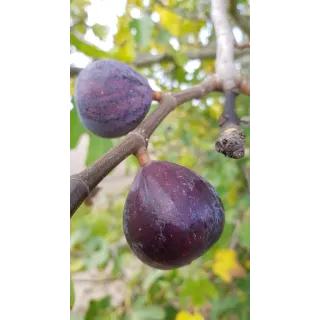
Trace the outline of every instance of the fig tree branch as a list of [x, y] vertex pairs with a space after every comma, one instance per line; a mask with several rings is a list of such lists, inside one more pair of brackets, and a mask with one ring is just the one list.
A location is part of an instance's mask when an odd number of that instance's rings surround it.
[[231, 158], [238, 159], [244, 156], [245, 135], [239, 125], [240, 121], [235, 112], [236, 98], [239, 91], [247, 88], [246, 80], [240, 80], [241, 78], [235, 66], [234, 60], [235, 56], [235, 48], [234, 37], [231, 26], [228, 20], [227, 0], [212, 0], [211, 15], [216, 35], [217, 50], [216, 65], [216, 74], [221, 80], [224, 93], [226, 98], [225, 102], [224, 111], [219, 121], [220, 129], [221, 127], [220, 135], [215, 145], [217, 151]]
[[[201, 99], [210, 92], [217, 91], [222, 91], [222, 83], [217, 76], [214, 75], [207, 80], [191, 88], [172, 93], [165, 93], [160, 96], [158, 107], [134, 130], [127, 135], [121, 143], [106, 153], [99, 159], [89, 167], [78, 173], [70, 176], [70, 219], [82, 203], [100, 182], [119, 164], [131, 154], [136, 155], [141, 148], [146, 148], [150, 137], [166, 116], [178, 106], [187, 101], [194, 99]], [[250, 85], [247, 81], [241, 79], [237, 84], [241, 93], [250, 94], [250, 89], [243, 84]], [[156, 93], [154, 96], [157, 97]]]
[[[156, 63], [167, 62], [174, 61], [174, 57], [168, 53], [158, 54], [153, 55], [148, 53], [138, 53], [135, 60], [133, 64], [136, 68], [147, 67]], [[212, 60], [216, 59], [216, 45], [210, 45], [210, 47], [204, 47], [198, 50], [192, 50], [183, 52], [189, 60], [197, 59], [204, 60]], [[235, 57], [240, 58], [251, 53], [249, 48], [245, 48], [243, 49], [235, 49]], [[70, 76], [73, 77], [79, 74], [82, 69], [74, 66], [70, 66]]]

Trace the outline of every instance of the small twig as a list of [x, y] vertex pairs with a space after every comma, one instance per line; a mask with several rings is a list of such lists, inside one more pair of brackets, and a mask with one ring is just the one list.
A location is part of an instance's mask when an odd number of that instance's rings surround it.
[[216, 62], [215, 66], [217, 75], [218, 75], [222, 82], [223, 88], [225, 92], [229, 91], [233, 91], [237, 89], [237, 82], [240, 77], [234, 64], [234, 37], [231, 26], [228, 20], [226, 2], [225, 0], [212, 0], [211, 15], [214, 26], [216, 36], [217, 48], [217, 55]]
[[250, 41], [248, 40], [240, 44], [236, 43], [235, 46], [236, 48], [241, 49], [250, 48]]
[[245, 135], [241, 128], [239, 126], [240, 121], [235, 112], [235, 106], [236, 94], [231, 91], [225, 93], [226, 99], [224, 108], [224, 112], [219, 120], [219, 125], [221, 128], [221, 132], [219, 137], [215, 145], [216, 150], [224, 155], [234, 159], [239, 159], [243, 157], [245, 153], [244, 151]]

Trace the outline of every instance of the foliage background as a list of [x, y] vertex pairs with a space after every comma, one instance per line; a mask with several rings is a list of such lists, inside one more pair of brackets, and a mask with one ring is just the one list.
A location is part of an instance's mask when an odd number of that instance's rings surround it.
[[[219, 132], [217, 121], [222, 111], [224, 98], [218, 93], [213, 93], [200, 101], [192, 101], [180, 106], [165, 119], [150, 139], [149, 146], [152, 158], [174, 162], [189, 168], [204, 176], [217, 190], [225, 206], [226, 222], [223, 236], [205, 255], [186, 267], [171, 271], [155, 270], [144, 265], [132, 254], [123, 237], [122, 224], [123, 205], [131, 182], [138, 168], [135, 158], [131, 156], [102, 183], [102, 188], [96, 196], [81, 207], [71, 220], [71, 232], [70, 247], [71, 261], [70, 268], [76, 294], [75, 303], [70, 319], [100, 320], [105, 319], [152, 320], [249, 319], [250, 282], [249, 159], [250, 131], [244, 128], [247, 138], [246, 156], [240, 160], [228, 159], [214, 151], [214, 144]], [[75, 57], [82, 57], [86, 64], [93, 59], [112, 58], [128, 63], [148, 78], [153, 89], [164, 91], [180, 90], [198, 83], [214, 71], [214, 40], [215, 36], [209, 14], [210, 2], [202, 0], [177, 1], [135, 0], [123, 1], [123, 12], [117, 18], [117, 26], [96, 23], [90, 15], [94, 8], [99, 8], [99, 1], [71, 0], [70, 7], [71, 22], [70, 27], [71, 61], [76, 61]], [[95, 137], [86, 131], [79, 122], [76, 112], [73, 107], [70, 112], [70, 148], [74, 150], [84, 137], [89, 140], [84, 165], [89, 165], [109, 149], [118, 143], [121, 139], [106, 140]], [[230, 17], [237, 40], [242, 41], [249, 36], [249, 6], [246, 0], [231, 1]], [[250, 99], [240, 95], [236, 102], [239, 117], [248, 116]], [[249, 55], [245, 52], [237, 54], [237, 64], [243, 73], [249, 75]], [[74, 76], [70, 76], [71, 100], [73, 105]], [[120, 184], [116, 196], [113, 191], [116, 183]], [[108, 15], [112, 14], [112, 1], [107, 1], [110, 5]], [[108, 41], [112, 44], [107, 50], [105, 45]], [[155, 108], [153, 103], [150, 112]]]

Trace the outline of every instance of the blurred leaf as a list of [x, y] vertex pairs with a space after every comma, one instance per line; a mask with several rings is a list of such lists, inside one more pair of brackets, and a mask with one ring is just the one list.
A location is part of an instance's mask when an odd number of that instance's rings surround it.
[[167, 306], [165, 309], [166, 315], [165, 320], [171, 320], [175, 319], [176, 315], [177, 315], [178, 311], [177, 309], [171, 306]]
[[191, 297], [192, 303], [194, 306], [200, 306], [206, 301], [207, 297], [213, 297], [217, 296], [217, 290], [215, 286], [206, 278], [203, 278], [199, 279], [186, 279], [180, 294], [180, 299], [182, 299], [182, 301], [186, 301], [185, 298], [190, 297]]
[[75, 273], [83, 269], [84, 265], [83, 261], [81, 259], [77, 259], [73, 261], [71, 261], [70, 267], [70, 271], [73, 273]]
[[215, 251], [213, 264], [212, 267], [214, 274], [218, 275], [222, 280], [228, 283], [232, 282], [233, 278], [246, 277], [246, 272], [242, 265], [238, 261], [237, 254], [234, 250], [230, 249], [219, 249]]
[[70, 96], [72, 97], [74, 96], [75, 82], [75, 78], [73, 77], [71, 78], [70, 79]]
[[126, 14], [118, 18], [118, 24], [117, 22], [118, 31], [115, 35], [114, 37], [115, 45], [117, 46], [118, 50], [117, 55], [117, 59], [123, 62], [131, 62], [135, 59], [134, 42], [134, 38], [131, 32], [130, 27], [131, 18], [130, 15]]
[[94, 236], [96, 237], [91, 237], [88, 242], [85, 243], [84, 249], [87, 255], [87, 256], [83, 258], [85, 264], [87, 269], [90, 270], [90, 269], [99, 267], [105, 264], [107, 261], [109, 257], [109, 246], [105, 238], [98, 236]]
[[85, 23], [81, 23], [77, 24], [77, 25], [73, 27], [73, 31], [77, 32], [75, 33], [81, 33], [79, 34], [85, 35], [86, 31], [87, 31], [87, 27]]
[[152, 20], [150, 16], [146, 15], [139, 19], [133, 19], [130, 23], [130, 27], [134, 27], [136, 30], [135, 40], [139, 48], [139, 49], [143, 49], [147, 47], [151, 39], [152, 34], [154, 26], [154, 22]]
[[79, 119], [75, 106], [70, 112], [70, 149], [75, 148], [81, 135], [84, 133], [86, 133], [86, 131]]
[[70, 312], [70, 320], [84, 320], [84, 315], [72, 312]]
[[184, 311], [180, 311], [176, 316], [175, 320], [205, 320], [202, 315], [198, 313], [192, 314], [189, 313]]
[[75, 48], [88, 56], [93, 58], [100, 59], [110, 58], [110, 55], [101, 49], [83, 39], [82, 40], [80, 36], [77, 36], [73, 33], [71, 31], [70, 36], [70, 42]]
[[71, 233], [70, 240], [70, 246], [71, 250], [73, 248], [81, 242], [82, 242], [89, 238], [89, 237], [91, 233], [89, 229], [87, 228], [80, 228], [82, 229], [78, 229]]
[[73, 282], [71, 278], [70, 279], [70, 309], [72, 309], [74, 305], [75, 301], [75, 294]]
[[163, 276], [164, 272], [163, 270], [156, 270], [151, 272], [147, 275], [147, 276], [143, 281], [143, 282], [142, 286], [144, 291], [148, 291], [149, 289], [156, 280]]
[[101, 40], [104, 40], [106, 38], [107, 34], [107, 30], [106, 26], [101, 25], [97, 23], [92, 26], [92, 30], [97, 37]]
[[85, 316], [85, 320], [100, 320], [105, 319], [100, 315], [104, 315], [109, 307], [110, 305], [111, 297], [108, 296], [100, 300], [91, 300], [89, 304], [89, 307], [87, 311]]
[[144, 307], [134, 309], [132, 314], [130, 318], [132, 320], [164, 320], [166, 315], [164, 309], [158, 306], [142, 306]]
[[127, 0], [127, 3], [133, 5], [137, 6], [138, 7], [142, 7], [143, 5], [143, 0]]
[[202, 27], [206, 25], [204, 21], [195, 21], [186, 19], [180, 16], [168, 8], [168, 9], [156, 4], [153, 8], [160, 16], [160, 24], [165, 28], [170, 31], [171, 34], [178, 37], [186, 34], [195, 33], [199, 32]]
[[159, 33], [157, 35], [156, 39], [157, 43], [165, 45], [167, 45], [169, 42], [171, 35], [169, 31], [165, 29], [161, 29]]
[[249, 250], [250, 250], [250, 224], [247, 222], [241, 224], [239, 234], [239, 239], [242, 245]]
[[110, 150], [113, 146], [113, 142], [109, 139], [105, 139], [94, 135], [90, 133], [90, 140], [87, 157], [86, 160], [86, 165], [88, 166], [90, 165], [97, 160], [105, 153]]
[[223, 105], [221, 103], [217, 103], [215, 102], [214, 104], [209, 107], [209, 113], [213, 119], [218, 120], [221, 116], [223, 112]]
[[175, 13], [164, 8], [158, 5], [154, 5], [154, 11], [155, 11], [159, 14], [160, 18], [160, 24], [168, 30], [170, 30], [171, 35], [179, 36], [181, 31], [180, 17], [176, 14]]
[[232, 295], [232, 296], [225, 297], [224, 299], [215, 299], [212, 304], [213, 306], [213, 310], [210, 314], [210, 320], [212, 319], [212, 320], [216, 319], [218, 320], [218, 316], [222, 315], [223, 313], [227, 311], [232, 310], [236, 307], [239, 302], [237, 297], [236, 295]]
[[188, 62], [188, 58], [184, 54], [180, 52], [175, 50], [170, 46], [169, 48], [169, 52], [173, 57], [173, 58], [177, 64], [181, 67], [185, 67], [183, 66]]

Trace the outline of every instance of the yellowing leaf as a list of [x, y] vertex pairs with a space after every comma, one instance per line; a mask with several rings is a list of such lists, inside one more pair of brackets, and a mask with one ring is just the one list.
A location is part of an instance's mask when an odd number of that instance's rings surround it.
[[231, 249], [217, 249], [215, 253], [212, 268], [215, 275], [219, 276], [224, 282], [231, 283], [234, 278], [241, 278], [239, 277], [246, 278], [246, 272], [242, 265], [238, 262], [237, 255], [235, 251]]
[[198, 313], [192, 314], [189, 313], [184, 311], [180, 311], [176, 316], [175, 320], [204, 320], [203, 316], [202, 315]]
[[128, 0], [127, 3], [129, 5], [134, 5], [140, 7], [144, 6], [143, 5], [143, 1], [141, 0]]
[[134, 43], [132, 38], [131, 38], [119, 49], [119, 53], [117, 55], [118, 59], [124, 62], [130, 62], [134, 61], [135, 57]]
[[197, 161], [193, 154], [186, 151], [185, 152], [183, 151], [180, 158], [180, 165], [187, 167], [192, 167]]
[[211, 61], [210, 59], [210, 61], [206, 62], [208, 61], [203, 61], [202, 66], [203, 64], [203, 71], [207, 73], [205, 74], [212, 74], [214, 72], [215, 68], [215, 60]]
[[153, 10], [154, 11], [155, 11], [159, 14], [160, 18], [160, 24], [168, 30], [169, 30], [171, 34], [175, 36], [179, 36], [183, 34], [194, 33], [198, 33], [200, 30], [205, 24], [205, 22], [203, 22], [188, 20], [167, 9], [163, 7], [158, 5], [154, 5]]
[[154, 5], [154, 11], [155, 11], [159, 14], [160, 18], [160, 24], [170, 31], [171, 35], [179, 36], [180, 34], [180, 19], [178, 15], [173, 12], [166, 9], [158, 5]]
[[117, 59], [118, 59], [124, 62], [130, 62], [134, 60], [135, 58], [134, 42], [134, 38], [131, 32], [129, 25], [131, 18], [129, 15], [126, 14], [118, 18], [118, 24], [117, 22], [118, 31], [116, 35], [114, 36], [114, 40], [117, 48], [119, 48], [117, 55]]
[[75, 80], [74, 78], [70, 78], [70, 95], [73, 96], [74, 96], [74, 92]]
[[227, 200], [232, 207], [236, 202], [238, 198], [238, 193], [239, 187], [240, 187], [238, 183], [234, 182], [235, 183], [230, 184], [228, 188], [228, 193]]
[[250, 260], [246, 260], [244, 264], [244, 266], [248, 269], [250, 269]]
[[209, 109], [209, 113], [211, 116], [212, 117], [216, 120], [218, 120], [221, 116], [223, 112], [223, 108], [222, 104], [218, 103], [214, 103]]
[[70, 266], [70, 270], [72, 274], [73, 273], [80, 271], [84, 266], [84, 264], [82, 260], [78, 259], [74, 261], [73, 261]]
[[200, 141], [198, 137], [194, 137], [192, 138], [193, 144], [198, 145], [200, 144]]

